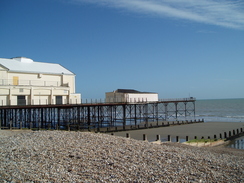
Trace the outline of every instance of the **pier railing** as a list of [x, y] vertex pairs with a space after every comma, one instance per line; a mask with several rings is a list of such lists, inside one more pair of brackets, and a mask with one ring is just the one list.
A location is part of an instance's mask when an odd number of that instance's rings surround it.
[[[110, 101], [106, 101], [106, 99], [83, 99], [80, 101], [76, 100], [75, 102], [71, 100], [64, 99], [62, 102], [62, 105], [72, 104], [76, 104], [80, 105], [85, 104], [119, 104], [123, 103], [132, 104], [140, 104], [151, 103], [155, 103], [180, 102], [192, 102], [196, 100], [196, 98], [191, 97], [189, 98], [176, 98], [164, 99], [160, 99], [157, 101], [138, 100], [132, 100], [123, 102], [121, 101], [114, 102]], [[28, 101], [26, 100], [27, 105], [56, 105], [54, 101], [52, 99], [52, 101], [45, 99], [33, 99], [32, 101]], [[10, 103], [5, 100], [0, 100], [0, 106], [10, 106], [6, 103]], [[17, 103], [17, 99], [11, 99], [12, 103]]]

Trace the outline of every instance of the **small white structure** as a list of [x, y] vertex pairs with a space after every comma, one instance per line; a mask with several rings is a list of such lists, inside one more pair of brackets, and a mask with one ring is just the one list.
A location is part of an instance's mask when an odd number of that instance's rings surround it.
[[81, 94], [75, 93], [75, 74], [70, 71], [59, 64], [36, 62], [31, 59], [24, 57], [18, 57], [10, 59], [0, 58], [0, 106], [5, 105], [34, 105], [65, 104], [75, 104], [81, 102]]
[[110, 103], [121, 102], [127, 102], [131, 103], [142, 102], [147, 102], [158, 101], [158, 95], [157, 93], [147, 92], [140, 92], [136, 90], [128, 89], [118, 89], [115, 91], [111, 92], [107, 92], [106, 95], [106, 102], [112, 102]]

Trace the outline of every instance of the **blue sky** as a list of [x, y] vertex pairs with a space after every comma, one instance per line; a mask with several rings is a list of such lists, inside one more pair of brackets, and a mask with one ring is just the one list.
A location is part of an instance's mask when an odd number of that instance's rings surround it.
[[105, 97], [105, 93], [121, 88], [126, 89], [135, 89], [141, 91], [157, 92], [160, 98], [179, 98], [192, 96], [199, 99], [234, 98], [244, 98], [244, 2], [237, 0], [203, 0], [199, 1], [191, 0], [56, 0], [1, 0], [0, 5], [0, 58], [10, 58], [18, 56], [23, 56], [42, 62], [59, 63], [76, 74], [76, 92], [81, 93], [83, 99], [99, 99]]

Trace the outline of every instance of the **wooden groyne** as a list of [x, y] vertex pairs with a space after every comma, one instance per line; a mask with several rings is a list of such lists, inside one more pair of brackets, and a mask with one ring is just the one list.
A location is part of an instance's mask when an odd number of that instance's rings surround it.
[[153, 141], [157, 140], [160, 135], [160, 140], [162, 141], [183, 142], [195, 139], [216, 139], [216, 140], [220, 139], [231, 140], [243, 135], [244, 135], [243, 128], [244, 130], [244, 123], [242, 122], [206, 122], [204, 123], [196, 123], [181, 125], [172, 125], [162, 128], [161, 127], [157, 128], [148, 129], [144, 129], [133, 131], [124, 132], [120, 131], [116, 132], [113, 132], [114, 135], [119, 136], [124, 136], [122, 137], [130, 136], [130, 137], [138, 140], [142, 140], [145, 138], [149, 141]]

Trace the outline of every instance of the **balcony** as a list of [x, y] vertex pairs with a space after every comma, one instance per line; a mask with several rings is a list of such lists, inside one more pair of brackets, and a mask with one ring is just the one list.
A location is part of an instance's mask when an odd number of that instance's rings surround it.
[[59, 81], [51, 81], [35, 80], [16, 80], [8, 79], [10, 80], [6, 79], [0, 79], [0, 86], [41, 86], [48, 87], [52, 86], [59, 87], [69, 87], [69, 83], [62, 83]]

